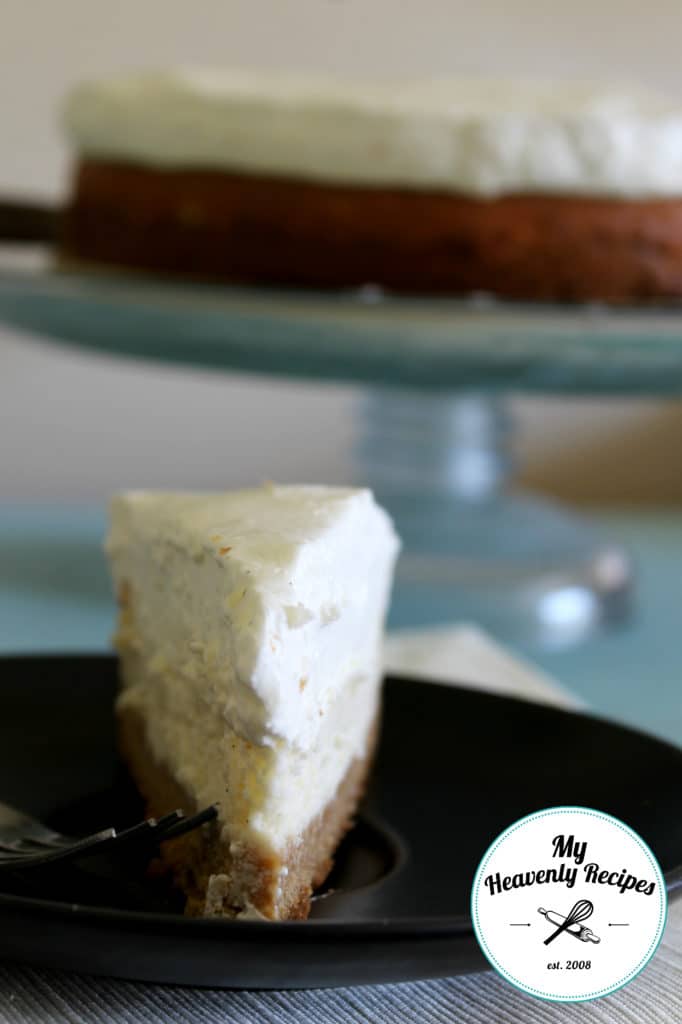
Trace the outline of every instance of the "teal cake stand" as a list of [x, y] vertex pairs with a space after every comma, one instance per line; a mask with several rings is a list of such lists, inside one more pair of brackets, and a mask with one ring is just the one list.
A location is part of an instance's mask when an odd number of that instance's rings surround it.
[[393, 626], [424, 625], [471, 618], [524, 649], [575, 642], [600, 625], [622, 618], [628, 612], [633, 576], [627, 553], [601, 536], [583, 521], [545, 500], [513, 491], [509, 446], [512, 429], [504, 399], [510, 391], [563, 394], [678, 395], [682, 392], [682, 308], [555, 307], [498, 303], [484, 297], [459, 300], [397, 298], [370, 287], [357, 292], [329, 294], [206, 286], [119, 275], [53, 270], [46, 258], [9, 247], [0, 258], [0, 322], [68, 344], [126, 356], [195, 366], [357, 384], [356, 482], [369, 485], [393, 515], [404, 542], [391, 618]]

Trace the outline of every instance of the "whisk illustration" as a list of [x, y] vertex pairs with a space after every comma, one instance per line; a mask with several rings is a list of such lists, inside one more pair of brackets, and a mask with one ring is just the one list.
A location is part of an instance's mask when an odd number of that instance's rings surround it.
[[585, 942], [590, 941], [598, 944], [601, 940], [588, 928], [581, 923], [592, 915], [594, 907], [590, 900], [579, 900], [574, 905], [566, 917], [553, 911], [538, 907], [538, 912], [543, 915], [553, 924], [558, 924], [557, 928], [544, 942], [545, 946], [549, 944], [563, 932], [568, 931], [572, 936]]

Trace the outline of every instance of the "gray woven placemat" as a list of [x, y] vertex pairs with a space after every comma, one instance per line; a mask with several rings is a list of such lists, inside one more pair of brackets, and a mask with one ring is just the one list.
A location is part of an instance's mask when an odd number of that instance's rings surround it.
[[366, 1024], [377, 1021], [398, 1024], [552, 1024], [559, 1022], [606, 1024], [680, 1024], [682, 1020], [682, 901], [671, 907], [665, 937], [654, 958], [641, 975], [619, 992], [594, 1002], [577, 1004], [553, 1004], [529, 998], [492, 973], [427, 982], [311, 991], [242, 992], [166, 987], [84, 977], [0, 964], [0, 1024], [167, 1024], [249, 1024], [255, 1022], [266, 1024]]

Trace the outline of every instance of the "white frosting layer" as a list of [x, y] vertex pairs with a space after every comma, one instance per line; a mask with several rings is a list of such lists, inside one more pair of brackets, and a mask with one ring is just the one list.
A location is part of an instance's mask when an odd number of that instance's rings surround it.
[[124, 615], [117, 642], [130, 667], [121, 701], [142, 713], [154, 752], [202, 805], [219, 800], [231, 843], [256, 838], [278, 848], [300, 832], [333, 796], [354, 757], [361, 756], [378, 706], [383, 625], [398, 543], [390, 521], [368, 491], [309, 487], [277, 487], [226, 494], [191, 495], [136, 492], [114, 499], [108, 548], [117, 587], [129, 593], [129, 610]]
[[517, 192], [581, 193], [631, 196], [682, 195], [682, 104], [654, 93], [586, 84], [469, 79], [365, 82], [261, 71], [190, 69], [99, 81], [81, 85], [71, 94], [66, 107], [66, 129], [79, 153], [167, 168], [211, 168], [380, 187], [390, 185], [486, 196]]

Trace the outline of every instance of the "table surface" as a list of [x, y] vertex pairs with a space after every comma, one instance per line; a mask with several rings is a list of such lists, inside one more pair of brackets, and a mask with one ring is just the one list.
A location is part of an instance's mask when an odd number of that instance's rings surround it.
[[[598, 517], [607, 534], [630, 549], [637, 567], [636, 609], [631, 623], [599, 634], [579, 647], [561, 651], [521, 651], [585, 701], [592, 710], [682, 744], [682, 646], [678, 640], [682, 629], [682, 587], [679, 568], [682, 551], [682, 512], [604, 513]], [[102, 545], [106, 512], [101, 507], [48, 505], [0, 504], [0, 653], [76, 651], [100, 651], [108, 648], [114, 619], [114, 608]]]

